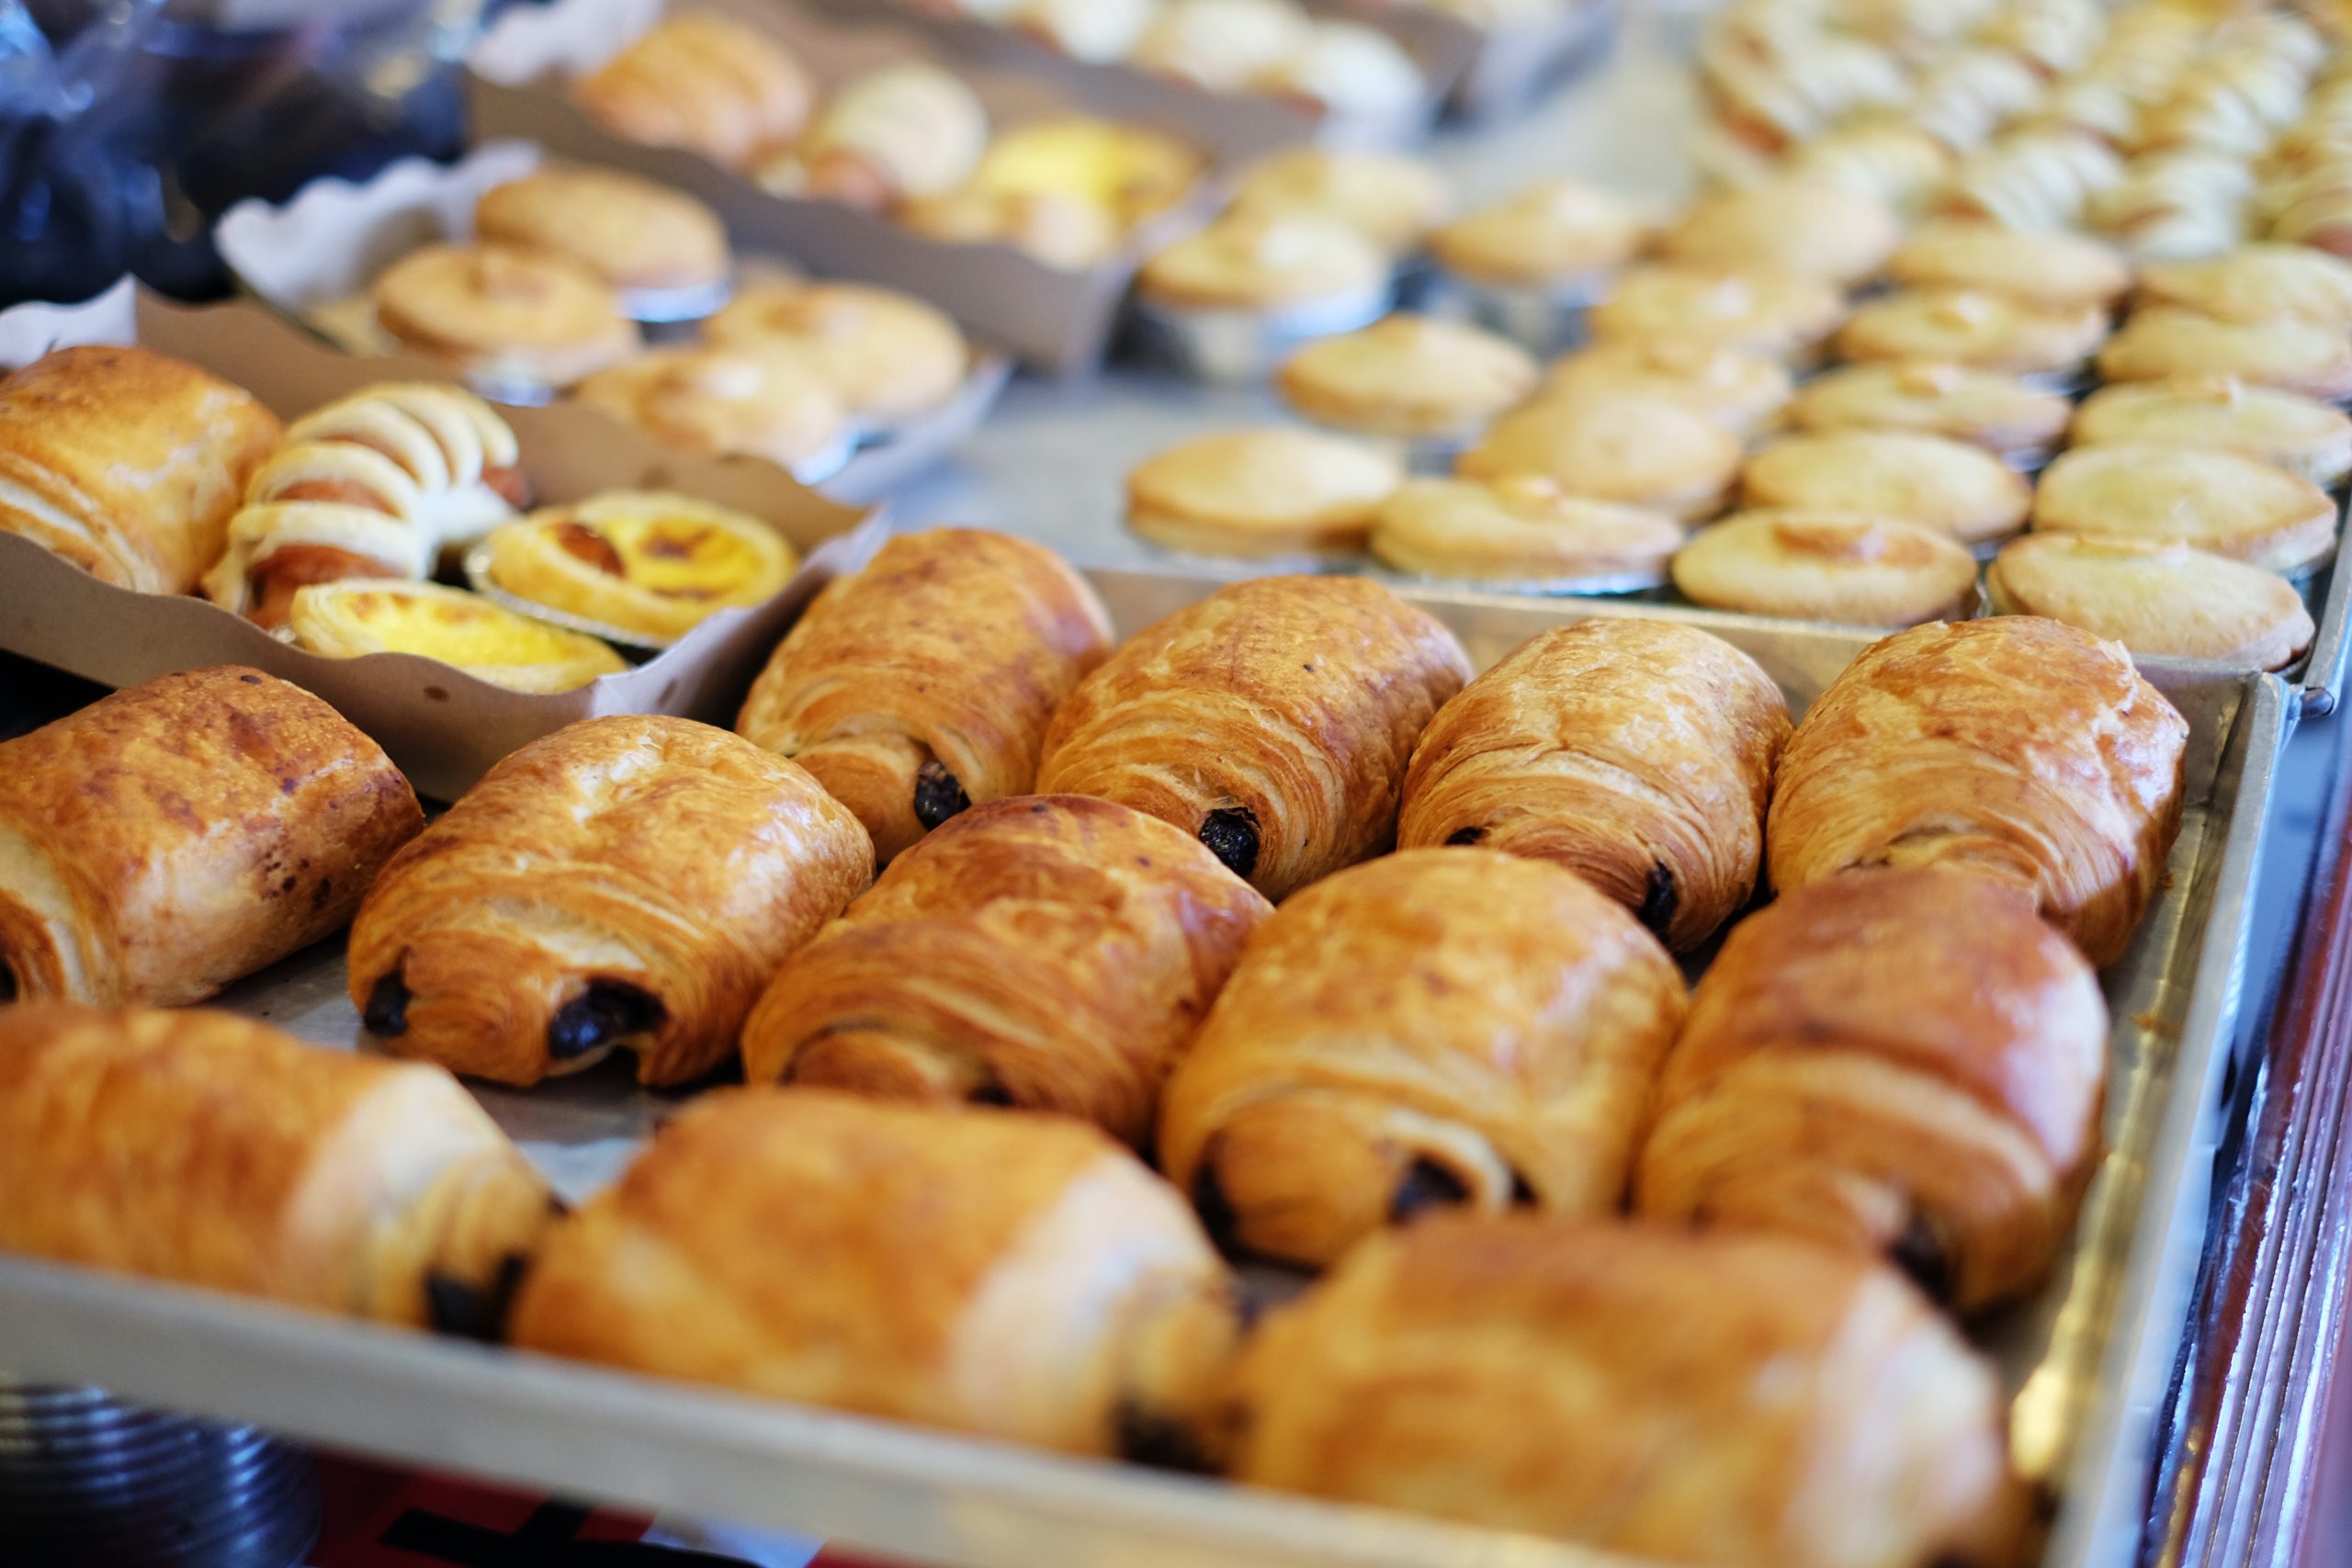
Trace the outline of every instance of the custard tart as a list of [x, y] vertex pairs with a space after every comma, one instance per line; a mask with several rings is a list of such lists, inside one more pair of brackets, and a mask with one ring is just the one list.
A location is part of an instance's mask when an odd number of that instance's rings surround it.
[[567, 691], [628, 667], [610, 647], [586, 635], [555, 627], [510, 612], [472, 592], [424, 582], [358, 580], [301, 587], [293, 595], [287, 630], [294, 645], [328, 657], [353, 658], [379, 652], [410, 653], [440, 660], [496, 686], [534, 694]]
[[662, 645], [681, 637], [718, 610], [759, 604], [781, 590], [797, 564], [795, 551], [775, 529], [758, 518], [672, 493], [615, 491], [568, 505], [546, 508], [495, 531], [488, 541], [486, 587], [609, 629], [629, 640]]

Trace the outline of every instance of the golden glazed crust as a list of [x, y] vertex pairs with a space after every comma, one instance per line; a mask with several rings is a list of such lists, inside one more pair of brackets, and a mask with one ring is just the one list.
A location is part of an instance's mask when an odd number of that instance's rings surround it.
[[1682, 401], [1737, 436], [1748, 437], [1771, 425], [1790, 401], [1793, 384], [1786, 367], [1768, 358], [1713, 344], [1660, 338], [1619, 340], [1596, 344], [1553, 362], [1538, 394], [1543, 399], [1623, 395], [1668, 398]]
[[2308, 481], [2261, 462], [2228, 452], [2151, 444], [2084, 446], [2063, 455], [2044, 474], [2034, 497], [2033, 527], [2037, 533], [2082, 533], [2181, 543], [2278, 571], [2293, 571], [2324, 559], [2335, 547], [2337, 518], [2335, 501]]
[[1363, 434], [1411, 439], [1463, 433], [1482, 425], [1525, 399], [1536, 385], [1537, 365], [1524, 350], [1499, 337], [1469, 325], [1399, 312], [1358, 332], [1318, 340], [1300, 350], [1280, 368], [1276, 388], [1290, 403], [1310, 418]]
[[2323, 488], [2332, 487], [2352, 470], [2352, 418], [2321, 401], [2276, 389], [2249, 385], [2235, 378], [2190, 377], [2106, 387], [2085, 400], [2076, 413], [2071, 438], [2075, 446], [2148, 444], [2216, 448], [2271, 464]]
[[2008, 616], [1918, 627], [1872, 645], [1809, 709], [1782, 756], [1767, 830], [1772, 886], [1788, 892], [1855, 867], [1948, 864], [2022, 887], [2098, 965], [2120, 957], [2154, 891], [2180, 824], [2187, 722], [2134, 669], [2124, 649], [2050, 619]]
[[1645, 238], [1644, 225], [1620, 200], [1577, 182], [1556, 180], [1539, 183], [1501, 204], [1475, 212], [1440, 228], [1430, 238], [1430, 252], [1446, 270], [1478, 283], [1515, 288], [1577, 282], [1631, 261]]
[[940, 529], [893, 537], [861, 573], [828, 585], [775, 651], [749, 694], [735, 728], [754, 744], [799, 762], [865, 825], [883, 866], [965, 805], [1030, 793], [1053, 714], [1082, 679], [1107, 657], [1113, 641], [1107, 616], [1089, 585], [1048, 549], [1008, 536], [967, 529]]
[[715, 210], [682, 191], [614, 170], [552, 164], [486, 192], [475, 208], [475, 231], [483, 240], [553, 252], [587, 265], [616, 289], [688, 288], [723, 284], [732, 268], [726, 229]]
[[1702, 529], [1674, 558], [1671, 574], [1678, 590], [1697, 604], [1739, 612], [1867, 626], [1901, 626], [1934, 619], [1964, 616], [1974, 605], [1977, 565], [1974, 556], [1949, 536], [1917, 524], [1859, 513], [1766, 509], [1736, 514]]
[[341, 928], [393, 852], [423, 828], [423, 813], [406, 781], [378, 746], [317, 697], [256, 670], [223, 666], [167, 675], [122, 691], [0, 748], [0, 996], [49, 997], [93, 1003], [190, 1004]]
[[2086, 237], [2060, 231], [2022, 230], [1989, 222], [1942, 221], [1915, 231], [1890, 258], [1885, 274], [1891, 281], [1909, 288], [1938, 288], [1973, 289], [2011, 297], [2039, 310], [2057, 311], [2111, 308], [2132, 285], [2132, 269], [2109, 247]]
[[1929, 359], [2020, 376], [2061, 374], [2077, 369], [2108, 337], [2109, 328], [2105, 307], [2091, 304], [2062, 310], [2041, 310], [2007, 295], [1961, 288], [1920, 288], [1897, 292], [1859, 306], [1836, 337], [1838, 355], [1849, 361]]
[[2175, 543], [2091, 535], [2034, 534], [2012, 542], [1987, 569], [1985, 585], [1996, 614], [2045, 615], [2121, 643], [2136, 653], [2214, 660], [2256, 669], [2282, 669], [2307, 649], [2314, 635], [2314, 624], [2296, 587], [2274, 572]]
[[2153, 306], [2137, 310], [2098, 355], [2098, 373], [2109, 382], [2143, 381], [2179, 376], [2234, 376], [2249, 383], [2275, 387], [2329, 402], [2352, 398], [2352, 338], [2292, 321], [2249, 322], [2226, 321], [2172, 306]]
[[1399, 570], [1460, 581], [1494, 583], [1544, 583], [1598, 578], [1653, 577], [1661, 572], [1684, 538], [1682, 526], [1663, 513], [1569, 496], [1551, 479], [1532, 475], [1509, 478], [1489, 484], [1463, 480], [1415, 479], [1392, 495], [1379, 512], [1370, 541], [1374, 555]]
[[1160, 1168], [1210, 1215], [1227, 1239], [1253, 1252], [1320, 1266], [1385, 1224], [1434, 1206], [1459, 1204], [1488, 1215], [1522, 1204], [1555, 1213], [1600, 1215], [1618, 1210], [1657, 1071], [1683, 1015], [1685, 985], [1665, 951], [1620, 908], [1564, 868], [1479, 849], [1407, 850], [1339, 873], [1289, 899], [1257, 935], [1169, 1085], [1160, 1120]]
[[266, 1025], [218, 1011], [111, 1010], [46, 1002], [0, 1008], [0, 1249], [400, 1325], [475, 1333], [494, 1330], [502, 1296], [557, 1212], [545, 1184], [472, 1099], [441, 1069], [310, 1047]]
[[1787, 439], [1754, 456], [1742, 475], [1741, 498], [1743, 506], [1847, 512], [1911, 521], [1971, 545], [2012, 534], [2024, 525], [2034, 492], [2024, 479], [1982, 449], [1963, 443], [1897, 431], [1849, 430]]
[[953, 319], [920, 299], [892, 290], [857, 284], [783, 282], [744, 289], [705, 325], [711, 343], [752, 349], [783, 344], [806, 357], [854, 416], [883, 421], [905, 421], [952, 400], [970, 369], [971, 348]]
[[1199, 838], [1270, 899], [1385, 849], [1395, 839], [1398, 791], [1415, 737], [1471, 674], [1467, 655], [1443, 625], [1366, 579], [1287, 577], [1237, 582], [1139, 632], [1072, 693], [1048, 730], [1035, 784], [1038, 793], [1090, 795], [1132, 806]]
[[1133, 1145], [1146, 1142], [1163, 1078], [1187, 1045], [1252, 931], [1270, 909], [1264, 898], [1228, 872], [1205, 847], [1170, 825], [1113, 803], [1075, 795], [990, 801], [955, 818], [897, 860], [871, 890], [782, 969], [749, 1018], [741, 1042], [747, 1079], [812, 1085], [896, 1100], [1003, 1104], [1091, 1120]]
[[589, 376], [573, 389], [577, 400], [684, 450], [707, 455], [740, 455], [758, 457], [788, 469], [822, 459], [839, 451], [851, 434], [845, 402], [811, 358], [786, 345], [724, 347], [690, 344], [652, 350]]
[[251, 475], [284, 434], [279, 421], [248, 393], [192, 367], [135, 347], [76, 347], [56, 351], [0, 381], [0, 529], [27, 536], [102, 581], [142, 592], [175, 594], [191, 591], [223, 549], [227, 527]]
[[2097, 1157], [2109, 1018], [2095, 972], [2016, 887], [1939, 867], [1851, 872], [1791, 892], [1735, 929], [1702, 980], [1660, 1087], [1657, 1113], [1635, 1176], [1635, 1211], [1644, 1217], [1700, 1226], [1777, 1231], [1889, 1258], [1937, 1299], [1967, 1313], [2020, 1294], [2044, 1276], [2065, 1239]]
[[642, 1371], [1082, 1453], [1109, 1454], [1129, 1438], [1184, 1427], [1235, 1337], [1230, 1277], [1181, 1198], [1099, 1130], [1076, 1122], [1002, 1111], [896, 1107], [813, 1089], [750, 1089], [707, 1095], [666, 1124], [624, 1176], [551, 1235], [516, 1300], [512, 1338], [517, 1346]]
[[1789, 423], [1800, 431], [1817, 434], [1856, 429], [1877, 429], [1935, 436], [1978, 446], [2015, 465], [2043, 459], [2065, 434], [2075, 407], [2064, 397], [2034, 390], [2012, 376], [1939, 361], [1897, 360], [1855, 366], [1817, 378], [1797, 392], [1789, 408]]
[[379, 276], [371, 290], [379, 321], [387, 332], [411, 347], [472, 373], [526, 378], [553, 387], [566, 387], [635, 354], [641, 345], [637, 327], [622, 314], [616, 297], [601, 277], [575, 261], [550, 253], [494, 244], [440, 245], [414, 250]]
[[379, 652], [409, 653], [442, 661], [492, 685], [529, 694], [565, 692], [629, 667], [610, 646], [594, 637], [504, 609], [480, 594], [431, 583], [357, 580], [307, 585], [293, 592], [286, 633], [295, 646], [332, 658], [356, 658]]
[[1718, 512], [1741, 464], [1740, 441], [1685, 402], [1669, 398], [1595, 394], [1546, 399], [1504, 417], [1455, 462], [1455, 472], [1463, 478], [1494, 481], [1525, 475], [1549, 479], [1568, 494], [1663, 511], [1684, 521]]
[[712, 727], [655, 716], [582, 720], [525, 747], [501, 762], [387, 867], [354, 922], [348, 957], [351, 994], [369, 1032], [396, 1054], [437, 1061], [454, 1070], [517, 1085], [586, 1067], [616, 1048], [635, 1050], [642, 1083], [685, 1083], [729, 1055], [742, 1020], [773, 970], [863, 889], [872, 875], [871, 845], [854, 818], [800, 768]]
[[761, 519], [678, 494], [658, 491], [605, 491], [572, 504], [546, 508], [493, 531], [489, 542], [489, 579], [504, 592], [599, 624], [662, 640], [680, 638], [719, 610], [763, 604], [786, 585], [797, 562], [795, 550], [775, 528]]
[[1133, 470], [1127, 478], [1128, 525], [1139, 536], [1168, 547], [1204, 554], [1269, 557], [1301, 551], [1351, 552], [1363, 548], [1378, 508], [1406, 479], [1404, 464], [1394, 453], [1375, 445], [1307, 430], [1269, 427], [1205, 436], [1158, 454]]
[[1795, 365], [1809, 362], [1848, 313], [1840, 291], [1818, 281], [1768, 274], [1727, 272], [1694, 267], [1652, 265], [1631, 268], [1616, 281], [1609, 297], [1592, 309], [1588, 321], [1594, 339], [1604, 343], [1628, 339], [1663, 339], [1729, 346]]
[[1147, 300], [1176, 308], [1255, 310], [1309, 302], [1370, 297], [1385, 290], [1392, 267], [1385, 252], [1356, 230], [1336, 220], [1285, 215], [1238, 214], [1224, 217], [1151, 256], [1138, 275], [1138, 291]]
[[1876, 274], [1896, 248], [1901, 231], [1893, 212], [1876, 201], [1826, 185], [1795, 180], [1769, 180], [1757, 185], [1719, 191], [1698, 201], [1662, 238], [1659, 254], [1674, 264], [1734, 271], [1775, 273], [1847, 288]]
[[667, 17], [572, 86], [573, 96], [590, 116], [629, 141], [689, 148], [725, 166], [740, 168], [803, 130], [814, 104], [815, 89], [803, 67], [773, 37], [718, 16], [689, 14]]
[[1420, 736], [1406, 783], [1398, 836], [1402, 847], [1471, 843], [1564, 864], [1628, 908], [1675, 950], [1695, 947], [1748, 900], [1762, 857], [1764, 815], [1776, 760], [1790, 730], [1784, 696], [1754, 660], [1713, 635], [1661, 621], [1595, 618], [1541, 634], [1488, 671], [1445, 705]]
[[2010, 1561], [2021, 1496], [2007, 1477], [1996, 1378], [1946, 1321], [1889, 1269], [1782, 1237], [1679, 1235], [1662, 1229], [1563, 1219], [1441, 1217], [1369, 1240], [1295, 1305], [1274, 1314], [1253, 1339], [1236, 1379], [1240, 1432], [1230, 1472], [1247, 1483], [1552, 1536], [1635, 1559], [1778, 1568], [1917, 1568], [1933, 1562], [1987, 1568]]
[[2201, 260], [2153, 264], [2142, 269], [2138, 285], [2143, 301], [2179, 306], [2226, 321], [2255, 322], [2290, 320], [2337, 332], [2352, 331], [2352, 262], [2302, 244], [2245, 244], [2218, 256]]

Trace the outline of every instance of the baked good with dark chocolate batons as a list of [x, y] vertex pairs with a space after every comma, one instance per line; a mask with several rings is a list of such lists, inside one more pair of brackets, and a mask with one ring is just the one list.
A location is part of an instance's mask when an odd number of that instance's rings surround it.
[[1356, 577], [1272, 577], [1231, 584], [1141, 630], [1079, 686], [1055, 716], [1037, 772], [1037, 793], [1090, 795], [1132, 806], [1200, 838], [1226, 865], [1272, 899], [1394, 843], [1398, 795], [1414, 740], [1441, 705], [1461, 689], [1472, 670], [1461, 645], [1441, 623], [1376, 582]]
[[895, 1106], [816, 1089], [741, 1089], [708, 1095], [664, 1125], [620, 1179], [560, 1224], [542, 1247], [516, 1299], [511, 1337], [515, 1346], [740, 1391], [1081, 1453], [1164, 1457], [1182, 1447], [1236, 1337], [1232, 1279], [1180, 1195], [1103, 1133], [1078, 1122], [995, 1110]]
[[1939, 866], [1852, 872], [1792, 890], [1735, 929], [1697, 987], [1689, 1020], [1668, 1060], [1634, 1183], [1639, 1215], [1712, 1229], [1768, 1229], [1887, 1257], [1939, 1301], [1967, 1313], [2018, 1296], [2044, 1277], [2066, 1240], [2098, 1155], [2109, 1020], [2096, 974], [2066, 938], [2037, 917], [2030, 899], [2015, 886]]
[[25, 536], [106, 582], [147, 592], [183, 593], [192, 590], [223, 549], [228, 525], [253, 472], [277, 446], [284, 431], [277, 418], [247, 392], [191, 366], [136, 347], [85, 346], [58, 350], [0, 380], [0, 530]]
[[1556, 1538], [1632, 1560], [1786, 1568], [1998, 1568], [2016, 1560], [2027, 1498], [2007, 1472], [2002, 1393], [1994, 1373], [1943, 1316], [1890, 1268], [1791, 1238], [1768, 1235], [1694, 1235], [1618, 1223], [1529, 1216], [1436, 1216], [1367, 1241], [1295, 1304], [1276, 1311], [1251, 1339], [1235, 1380], [1228, 1472], [1244, 1483]]
[[1031, 793], [1048, 726], [1066, 697], [1108, 654], [1113, 641], [1107, 615], [1085, 581], [1050, 551], [1028, 541], [982, 530], [936, 529], [890, 538], [864, 570], [827, 585], [769, 659], [737, 719], [736, 731], [757, 745], [798, 762], [865, 824], [881, 865], [972, 804]]
[[1161, 1169], [1195, 1201], [1222, 1241], [1253, 1253], [1320, 1266], [1387, 1224], [1442, 1206], [1494, 1216], [1516, 1206], [1590, 1217], [1620, 1207], [1659, 1068], [1682, 1019], [1686, 987], [1665, 950], [1621, 907], [1563, 867], [1481, 849], [1408, 849], [1338, 873], [1288, 899], [1257, 934], [1167, 1088], [1159, 1131]]
[[1695, 947], [1750, 898], [1764, 853], [1764, 818], [1776, 761], [1790, 728], [1781, 691], [1751, 657], [1708, 633], [1660, 620], [1594, 618], [1541, 633], [1479, 677], [1442, 708], [1419, 737], [1405, 784], [1398, 838], [1403, 847], [1472, 844], [1562, 863], [1637, 914], [1641, 922], [1676, 951]]
[[713, 727], [655, 715], [583, 719], [525, 746], [493, 768], [385, 869], [354, 922], [348, 954], [350, 995], [368, 1032], [395, 1055], [430, 1059], [460, 1073], [522, 1086], [588, 1067], [617, 1049], [636, 1052], [638, 1079], [651, 1086], [686, 1083], [730, 1055], [743, 1018], [775, 968], [845, 906], [872, 878], [872, 847], [855, 818], [801, 768]]
[[512, 1285], [558, 1212], [545, 1181], [469, 1094], [442, 1069], [308, 1045], [267, 1025], [218, 1010], [114, 1010], [40, 1001], [0, 1009], [0, 1250], [392, 1324], [495, 1338]]
[[164, 675], [120, 692], [0, 747], [0, 1001], [34, 998], [164, 1006], [195, 1002], [342, 928], [390, 857], [424, 827], [423, 811], [405, 779], [376, 743], [311, 694], [255, 670], [226, 665]]
[[748, 1018], [741, 1043], [747, 1079], [833, 1088], [894, 1100], [1002, 1104], [1091, 1120], [1130, 1144], [1146, 1145], [1162, 1082], [1193, 1037], [1249, 937], [1271, 907], [1197, 840], [1162, 821], [1111, 802], [1063, 795], [989, 801], [956, 817], [896, 859], [872, 889], [781, 969]]
[[2023, 615], [1931, 624], [1882, 640], [1860, 655], [1809, 708], [1782, 755], [1768, 822], [1771, 885], [1784, 893], [1859, 867], [1947, 864], [2025, 888], [2043, 914], [2102, 967], [2123, 954], [2160, 880], [2181, 819], [2188, 722], [2135, 669], [2125, 649], [2056, 621]]

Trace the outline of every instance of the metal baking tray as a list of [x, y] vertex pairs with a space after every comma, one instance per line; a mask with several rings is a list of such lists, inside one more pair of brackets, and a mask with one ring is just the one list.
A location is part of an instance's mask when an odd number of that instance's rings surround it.
[[[261, 1425], [320, 1442], [662, 1510], [794, 1530], [907, 1558], [978, 1568], [1303, 1568], [1307, 1563], [1459, 1568], [1468, 1564], [1595, 1565], [1598, 1554], [1556, 1543], [1041, 1453], [32, 1261], [0, 1259], [0, 1364], [22, 1379], [95, 1383], [144, 1403]], [[2017, 1398], [2012, 1430], [2020, 1464], [2059, 1497], [2050, 1568], [2123, 1562], [2146, 1498], [2152, 1418], [2177, 1349], [2203, 1235], [2222, 1072], [2234, 1043], [2256, 857], [2284, 724], [2286, 687], [2268, 677], [2152, 664], [2149, 672], [2191, 722], [2184, 825], [2156, 902], [2127, 956], [2103, 976], [2115, 1020], [2104, 1156], [2069, 1258], [2041, 1296], [1976, 1328]], [[1544, 628], [1596, 616], [1653, 615], [1705, 627], [1751, 652], [1802, 708], [1870, 641], [1857, 635], [1668, 608], [1407, 591], [1455, 630], [1482, 668]], [[570, 1199], [611, 1180], [643, 1136], [682, 1100], [639, 1090], [621, 1067], [520, 1091], [477, 1085], [478, 1097]], [[335, 1049], [357, 1040], [338, 942], [328, 942], [240, 986], [223, 1003]], [[1107, 570], [1092, 577], [1123, 634], [1214, 591], [1216, 579]]]

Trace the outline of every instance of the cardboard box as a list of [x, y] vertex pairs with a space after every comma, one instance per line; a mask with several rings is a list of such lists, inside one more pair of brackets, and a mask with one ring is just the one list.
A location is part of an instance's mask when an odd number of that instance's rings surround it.
[[[717, 209], [743, 249], [775, 254], [818, 275], [858, 278], [917, 294], [950, 312], [974, 335], [1052, 375], [1096, 367], [1109, 343], [1123, 298], [1141, 260], [1206, 217], [1233, 160], [1218, 148], [1202, 146], [1212, 165], [1195, 197], [1140, 226], [1118, 258], [1085, 271], [1063, 271], [1008, 245], [946, 243], [842, 203], [773, 196], [749, 177], [683, 149], [649, 146], [619, 137], [585, 116], [566, 95], [567, 83], [611, 57], [660, 17], [660, 0], [558, 0], [549, 6], [513, 7], [480, 42], [469, 59], [469, 94], [475, 137], [532, 141], [555, 157], [620, 168], [690, 191]], [[1076, 114], [1105, 115], [1163, 130], [1191, 142], [1190, 118], [1173, 113], [1168, 104], [1086, 96], [1046, 75], [957, 57], [946, 41], [896, 16], [854, 20], [767, 0], [679, 0], [676, 8], [717, 13], [774, 35], [825, 84], [835, 84], [887, 62], [922, 57], [952, 69], [973, 87], [998, 128]]]
[[[815, 494], [769, 463], [684, 457], [582, 408], [509, 410], [526, 471], [543, 501], [559, 503], [615, 488], [667, 488], [764, 517], [805, 555], [803, 567], [778, 595], [760, 606], [719, 612], [673, 648], [638, 667], [563, 694], [532, 694], [505, 691], [440, 661], [398, 653], [334, 660], [295, 648], [203, 598], [141, 593], [102, 582], [21, 536], [0, 532], [0, 648], [108, 685], [124, 686], [176, 670], [233, 662], [257, 666], [318, 694], [380, 742], [424, 795], [453, 799], [498, 760], [530, 740], [584, 716], [659, 711], [728, 723], [745, 689], [803, 604], [829, 577], [860, 568], [888, 532], [879, 519]], [[359, 360], [335, 352], [252, 303], [187, 310], [141, 293], [125, 331], [117, 289], [93, 302], [91, 320], [38, 305], [0, 312], [0, 363], [24, 364], [62, 343], [129, 339], [237, 382], [287, 418], [386, 379], [448, 379], [410, 360]]]
[[1550, 87], [1604, 52], [1616, 21], [1617, 0], [1569, 0], [1550, 15], [1530, 21], [1484, 29], [1408, 0], [1302, 0], [1310, 11], [1373, 23], [1392, 29], [1413, 49], [1460, 62], [1446, 103], [1453, 114], [1474, 122], [1493, 122], [1531, 109]]

